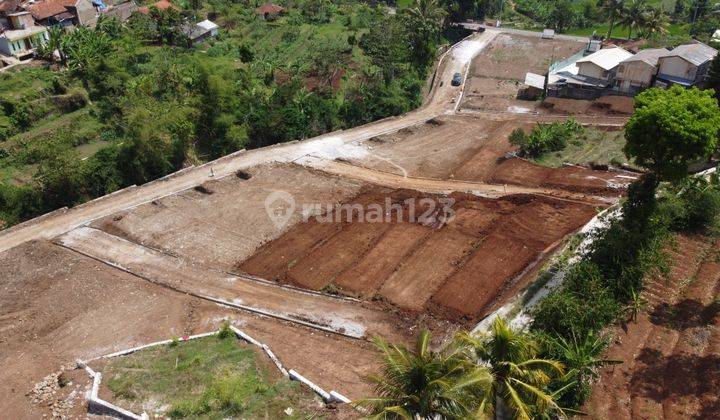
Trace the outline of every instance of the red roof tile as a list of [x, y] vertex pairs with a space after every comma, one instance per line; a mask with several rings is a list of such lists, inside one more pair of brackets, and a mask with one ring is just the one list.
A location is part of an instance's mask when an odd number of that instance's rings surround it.
[[[181, 10], [175, 5], [167, 0], [161, 0], [152, 5], [154, 6], [159, 10], [166, 10], [170, 8], [172, 8], [176, 10]], [[148, 6], [145, 6], [138, 8], [137, 11], [144, 14], [148, 14], [149, 12], [149, 8]]]
[[0, 12], [7, 13], [11, 13], [15, 11], [18, 7], [19, 5], [19, 0], [6, 0], [4, 1], [0, 1]]
[[37, 20], [43, 20], [48, 18], [68, 11], [66, 8], [60, 1], [45, 1], [43, 2], [36, 3], [27, 7], [27, 10], [30, 11], [33, 16]]
[[286, 9], [281, 6], [270, 3], [266, 3], [266, 4], [257, 8], [256, 9], [256, 13], [259, 14], [265, 15], [266, 14], [277, 14], [282, 12]]

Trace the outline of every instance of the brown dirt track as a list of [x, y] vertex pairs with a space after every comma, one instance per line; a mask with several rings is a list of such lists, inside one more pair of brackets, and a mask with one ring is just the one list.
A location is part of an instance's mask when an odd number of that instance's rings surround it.
[[720, 254], [720, 242], [715, 238], [682, 235], [677, 238], [677, 248], [671, 252], [673, 267], [668, 279], [655, 279], [647, 283], [645, 295], [649, 303], [647, 312], [639, 315], [637, 323], [629, 322], [626, 330], [617, 327], [614, 332], [616, 339], [606, 358], [622, 360], [623, 364], [601, 369], [601, 378], [585, 408], [592, 418], [695, 419], [720, 418], [720, 264], [717, 259]]
[[372, 149], [372, 154], [362, 160], [352, 161], [356, 165], [411, 176], [487, 182], [497, 184], [509, 184], [536, 187], [556, 188], [582, 193], [617, 196], [623, 193], [624, 189], [634, 178], [634, 174], [595, 170], [583, 167], [548, 168], [519, 158], [504, 159], [504, 155], [516, 149], [507, 141], [510, 134], [516, 127], [528, 130], [537, 124], [531, 120], [516, 118], [511, 119], [465, 116], [445, 116], [401, 132], [379, 137], [368, 142]]
[[[254, 255], [238, 263], [238, 269], [253, 275], [318, 290], [331, 285], [341, 288], [345, 293], [388, 301], [402, 309], [413, 311], [431, 310], [452, 318], [459, 317], [476, 319], [484, 314], [509, 291], [523, 286], [528, 279], [515, 278], [562, 238], [579, 227], [595, 214], [594, 207], [539, 196], [519, 195], [493, 200], [462, 194], [452, 194], [458, 218], [438, 228], [394, 219], [390, 223], [335, 222], [332, 229], [319, 227], [323, 224], [311, 221], [296, 225], [281, 237], [263, 247]], [[375, 187], [366, 189], [350, 203], [383, 203], [387, 196], [395, 203], [429, 196], [411, 191], [394, 191]], [[362, 267], [374, 267], [365, 273]], [[377, 263], [377, 255], [385, 256]], [[300, 245], [293, 249], [288, 244]]]

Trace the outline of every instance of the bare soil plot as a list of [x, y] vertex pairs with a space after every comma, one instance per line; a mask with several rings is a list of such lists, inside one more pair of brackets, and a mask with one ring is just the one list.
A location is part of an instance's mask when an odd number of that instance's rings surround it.
[[593, 100], [582, 100], [563, 98], [546, 98], [542, 103], [541, 108], [543, 111], [557, 114], [576, 115], [629, 115], [633, 113], [634, 99], [629, 97], [613, 95], [609, 95]]
[[626, 330], [614, 328], [615, 341], [607, 353], [607, 358], [622, 360], [623, 364], [601, 369], [601, 378], [585, 408], [592, 418], [608, 418], [707, 419], [720, 417], [720, 264], [718, 260], [720, 244], [715, 237], [681, 235], [677, 237], [677, 246], [671, 252], [673, 266], [669, 279], [651, 279], [647, 285], [645, 295], [648, 301], [647, 312], [639, 315], [637, 323], [629, 322]]
[[[251, 176], [250, 180], [232, 176], [204, 183], [201, 188], [187, 190], [98, 220], [92, 226], [144, 245], [165, 250], [206, 265], [229, 269], [240, 255], [251, 255], [260, 245], [277, 237], [282, 233], [282, 229], [290, 226], [302, 218], [299, 210], [306, 203], [330, 204], [340, 202], [355, 194], [360, 187], [357, 183], [314, 172], [295, 165], [270, 165], [255, 167], [247, 171]], [[278, 228], [267, 215], [264, 201], [274, 191], [286, 191], [293, 196], [297, 210], [282, 228]]]
[[526, 73], [545, 74], [552, 63], [569, 57], [581, 50], [586, 45], [579, 42], [564, 40], [546, 40], [539, 37], [532, 37], [509, 34], [498, 34], [488, 47], [477, 56], [471, 64], [467, 80], [462, 104], [462, 108], [516, 112], [521, 113], [536, 111], [536, 102], [520, 101], [515, 99], [520, 84], [524, 82]]
[[216, 328], [222, 319], [229, 318], [255, 338], [269, 345], [285, 365], [292, 367], [324, 388], [335, 389], [353, 398], [368, 396], [371, 390], [364, 378], [377, 367], [377, 355], [369, 342], [343, 338], [337, 335], [228, 309], [162, 288], [112, 267], [45, 241], [27, 243], [0, 254], [0, 363], [3, 367], [0, 377], [0, 410], [5, 418], [38, 418], [50, 413], [50, 404], [73, 396], [74, 407], [65, 411], [69, 415], [84, 418], [87, 412], [83, 404], [87, 375], [80, 371], [71, 372], [72, 386], [66, 387], [41, 402], [33, 403], [32, 387], [47, 375], [79, 358], [89, 358], [170, 337], [205, 332]]
[[[294, 236], [304, 236], [309, 231], [305, 223], [298, 224], [278, 239], [261, 248], [256, 255], [238, 262], [238, 269], [260, 277], [279, 272], [277, 267], [284, 264], [284, 271], [276, 278], [282, 282], [304, 285], [316, 290], [332, 287], [348, 294], [390, 302], [395, 307], [416, 313], [431, 310], [446, 319], [475, 319], [485, 314], [506, 290], [514, 290], [527, 284], [528, 278], [521, 275], [553, 245], [591, 218], [596, 212], [593, 206], [536, 196], [516, 195], [494, 200], [463, 194], [452, 194], [453, 208], [458, 217], [446, 223], [425, 223], [391, 220], [384, 223], [370, 223], [359, 221], [339, 224], [340, 231], [313, 238], [311, 242], [319, 244], [309, 250], [289, 252], [274, 242], [295, 243]], [[387, 196], [392, 203], [407, 206], [407, 199], [439, 199], [434, 196], [411, 191], [398, 191], [369, 187], [348, 204], [380, 202]], [[288, 260], [272, 254], [275, 249], [301, 256], [290, 264]], [[385, 256], [375, 264], [375, 259], [381, 255]], [[269, 266], [266, 272], [257, 269]], [[312, 229], [320, 235], [322, 230]]]
[[367, 143], [372, 147], [372, 156], [351, 163], [371, 168], [409, 176], [489, 182], [489, 183], [554, 188], [583, 193], [616, 196], [622, 193], [629, 183], [637, 177], [630, 173], [595, 170], [577, 166], [569, 167], [549, 168], [521, 159], [506, 159], [505, 155], [515, 149], [507, 139], [514, 129], [520, 128], [529, 131], [536, 123], [525, 119], [492, 118], [474, 116], [446, 116], [402, 132], [398, 132]]

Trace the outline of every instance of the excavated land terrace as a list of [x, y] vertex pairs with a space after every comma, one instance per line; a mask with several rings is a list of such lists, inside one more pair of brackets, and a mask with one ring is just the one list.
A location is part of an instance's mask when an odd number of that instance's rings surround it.
[[[388, 302], [404, 310], [435, 313], [442, 317], [476, 320], [527, 284], [527, 273], [555, 247], [563, 237], [574, 231], [597, 213], [590, 205], [531, 195], [512, 195], [497, 199], [486, 199], [466, 194], [451, 194], [453, 218], [445, 217], [437, 197], [421, 194], [416, 191], [403, 191], [371, 188], [364, 191], [347, 204], [352, 208], [383, 207], [388, 202], [398, 209], [382, 221], [348, 221], [347, 213], [340, 208], [324, 216], [331, 222], [312, 220], [295, 226], [281, 237], [263, 247], [251, 257], [237, 264], [239, 270], [260, 277], [315, 290], [335, 289], [354, 296]], [[415, 208], [416, 214], [425, 213], [428, 217], [409, 222], [411, 210], [409, 203], [428, 201], [424, 208]]]
[[[510, 36], [486, 31], [443, 62], [445, 83], [429, 105], [413, 113], [299, 143], [240, 153], [200, 167], [35, 221], [8, 233], [0, 257], [0, 378], [0, 412], [8, 418], [37, 418], [51, 414], [84, 417], [83, 394], [89, 385], [86, 375], [71, 375], [73, 385], [58, 389], [51, 377], [69, 363], [177, 335], [201, 333], [215, 329], [225, 317], [273, 349], [279, 359], [325, 389], [334, 389], [355, 400], [373, 392], [366, 376], [378, 370], [379, 358], [370, 340], [377, 335], [398, 343], [410, 344], [420, 329], [431, 329], [435, 346], [513, 297], [533, 279], [535, 273], [560, 242], [594, 216], [599, 209], [619, 199], [636, 175], [574, 167], [551, 169], [505, 155], [512, 150], [506, 138], [517, 127], [529, 128], [540, 119], [565, 117], [498, 112], [452, 115], [460, 90], [447, 83], [454, 72], [465, 68], [471, 56], [494, 38]], [[332, 209], [339, 205], [384, 205], [389, 200], [406, 217], [375, 223], [355, 220], [321, 221], [302, 211], [308, 205]], [[582, 123], [622, 125], [623, 119], [592, 115], [577, 117]], [[292, 197], [292, 205], [266, 201], [279, 191]], [[454, 219], [436, 209], [452, 198]], [[428, 216], [410, 221], [408, 202], [417, 203], [415, 216]], [[480, 53], [476, 59], [485, 64], [493, 49]], [[550, 56], [545, 48], [537, 55]], [[333, 216], [332, 210], [318, 215]]]

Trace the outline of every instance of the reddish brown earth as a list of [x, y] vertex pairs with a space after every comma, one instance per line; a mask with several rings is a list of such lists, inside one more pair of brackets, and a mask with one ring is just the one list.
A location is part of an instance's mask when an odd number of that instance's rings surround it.
[[297, 325], [226, 308], [157, 286], [139, 278], [49, 242], [38, 241], [27, 243], [0, 254], [0, 359], [0, 419], [34, 419], [49, 415], [51, 405], [70, 397], [74, 407], [62, 412], [74, 418], [86, 418], [84, 392], [89, 385], [86, 374], [79, 370], [70, 373], [73, 384], [37, 403], [32, 402], [32, 387], [47, 375], [80, 358], [87, 359], [123, 349], [177, 336], [206, 332], [217, 328], [223, 319], [228, 318], [256, 339], [268, 344], [285, 365], [294, 369], [326, 389], [336, 389], [355, 399], [366, 396], [372, 391], [364, 378], [377, 369], [377, 355], [370, 342], [350, 339]]
[[494, 121], [472, 116], [438, 118], [436, 123], [418, 126], [403, 133], [381, 136], [372, 142], [373, 154], [363, 160], [352, 164], [410, 176], [484, 182], [496, 184], [508, 184], [531, 187], [554, 188], [578, 193], [595, 194], [614, 197], [622, 194], [629, 183], [637, 176], [631, 173], [597, 170], [578, 166], [555, 168], [546, 167], [518, 158], [505, 158], [506, 154], [516, 150], [507, 140], [512, 131], [518, 128], [529, 131], [537, 122], [518, 119]]
[[[317, 290], [333, 286], [348, 294], [387, 301], [404, 310], [415, 311], [433, 310], [445, 317], [475, 319], [482, 316], [501, 298], [508, 297], [506, 292], [524, 286], [529, 279], [521, 274], [562, 238], [578, 228], [595, 214], [595, 209], [589, 205], [530, 195], [515, 195], [493, 200], [462, 194], [452, 194], [457, 218], [445, 224], [426, 225], [393, 219], [387, 223], [333, 222], [331, 228], [321, 229], [313, 219], [295, 226], [278, 239], [265, 245], [254, 255], [238, 264], [238, 270], [257, 276], [300, 285]], [[437, 198], [411, 191], [398, 191], [370, 186], [349, 203], [382, 203], [387, 196], [395, 203], [403, 203], [406, 199]], [[298, 244], [299, 248], [291, 249], [287, 244]]]
[[668, 279], [655, 278], [648, 283], [644, 294], [648, 301], [647, 312], [638, 316], [637, 322], [628, 323], [626, 329], [616, 328], [614, 332], [616, 338], [607, 355], [609, 359], [623, 360], [623, 364], [601, 369], [601, 378], [585, 408], [592, 418], [693, 419], [720, 419], [720, 264], [718, 258], [720, 254], [720, 242], [715, 238], [697, 235], [682, 235], [677, 237], [677, 248], [671, 252], [672, 270]]
[[611, 95], [607, 95], [594, 100], [582, 100], [563, 98], [548, 97], [542, 102], [541, 109], [545, 112], [549, 112], [557, 114], [580, 115], [629, 115], [633, 113], [634, 108], [634, 99], [630, 97]]

